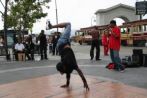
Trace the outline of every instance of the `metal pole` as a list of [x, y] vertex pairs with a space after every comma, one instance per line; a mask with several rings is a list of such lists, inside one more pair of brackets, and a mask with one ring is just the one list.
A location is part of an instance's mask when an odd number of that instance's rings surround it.
[[[142, 32], [142, 27], [143, 26], [139, 25], [139, 32]], [[140, 13], [140, 20], [142, 20], [142, 15]]]
[[[58, 24], [58, 14], [57, 5], [57, 1], [55, 0], [55, 4], [56, 12], [56, 24]], [[57, 31], [58, 33], [58, 29], [57, 27]]]
[[7, 40], [7, 8], [8, 0], [5, 0], [5, 6], [4, 19], [4, 36], [5, 46], [4, 44], [6, 53], [6, 59], [9, 60], [10, 60], [10, 55], [8, 53]]
[[91, 27], [92, 25], [92, 21], [93, 17], [91, 17]]

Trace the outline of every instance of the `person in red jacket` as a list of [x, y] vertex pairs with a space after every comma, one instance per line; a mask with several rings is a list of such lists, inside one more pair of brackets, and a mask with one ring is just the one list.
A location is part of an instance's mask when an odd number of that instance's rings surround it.
[[110, 33], [109, 37], [109, 41], [110, 55], [112, 62], [113, 63], [115, 64], [116, 68], [115, 69], [122, 72], [124, 71], [124, 67], [121, 62], [121, 60], [119, 56], [120, 46], [121, 42], [120, 37], [121, 37], [120, 28], [116, 25], [116, 21], [115, 20], [111, 20], [110, 23], [109, 33]]
[[104, 48], [104, 56], [108, 56], [108, 50], [109, 50], [108, 46], [109, 40], [108, 35], [108, 31], [105, 30], [103, 33], [102, 38], [102, 44]]

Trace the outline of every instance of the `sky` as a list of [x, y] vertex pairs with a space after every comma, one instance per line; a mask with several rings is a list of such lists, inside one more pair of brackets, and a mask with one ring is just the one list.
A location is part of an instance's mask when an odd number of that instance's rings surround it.
[[[135, 7], [135, 2], [138, 1], [142, 1], [140, 0], [56, 0], [57, 1], [58, 19], [59, 23], [64, 22], [71, 22], [72, 25], [72, 29], [75, 30], [85, 27], [91, 26], [91, 21], [95, 15], [94, 13], [98, 10], [101, 9], [109, 8], [110, 7], [121, 3], [124, 4], [129, 5]], [[55, 0], [51, 0], [52, 1], [48, 4], [50, 7], [50, 9], [43, 9], [45, 10], [43, 11], [48, 13], [48, 16], [45, 18], [43, 18], [35, 23], [33, 29], [33, 33], [39, 33], [43, 28], [45, 31], [46, 25], [46, 21], [49, 20], [50, 20], [52, 24], [56, 24], [56, 15], [55, 4]], [[0, 18], [0, 29], [4, 28], [3, 27], [3, 22], [1, 21], [2, 19]], [[4, 12], [3, 11], [3, 8], [1, 4], [0, 5], [0, 11]], [[95, 25], [95, 23], [93, 20], [92, 25]], [[3, 4], [5, 0], [2, 0]], [[118, 21], [123, 21], [121, 20], [120, 20]]]

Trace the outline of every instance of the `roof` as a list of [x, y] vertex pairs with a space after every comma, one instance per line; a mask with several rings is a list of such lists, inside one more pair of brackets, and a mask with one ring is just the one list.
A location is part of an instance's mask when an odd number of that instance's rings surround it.
[[147, 25], [147, 19], [142, 19], [144, 20], [138, 20], [130, 22], [124, 23], [123, 22], [123, 26], [136, 26], [143, 25]]
[[99, 30], [103, 30], [108, 28], [108, 25], [103, 25], [101, 26], [93, 26], [82, 28], [81, 27], [80, 31], [89, 31], [93, 29]]
[[100, 13], [104, 13], [121, 7], [134, 11], [135, 11], [135, 7], [129, 6], [130, 5], [120, 4], [122, 3], [115, 5], [106, 9], [100, 9], [95, 12], [95, 14]]

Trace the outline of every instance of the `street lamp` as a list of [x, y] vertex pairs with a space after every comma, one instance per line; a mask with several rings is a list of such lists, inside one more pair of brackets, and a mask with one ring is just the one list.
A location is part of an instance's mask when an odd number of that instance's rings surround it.
[[[55, 4], [56, 16], [56, 24], [58, 24], [58, 14], [57, 5], [57, 1], [55, 0]], [[57, 31], [58, 33], [58, 29], [57, 27]]]

